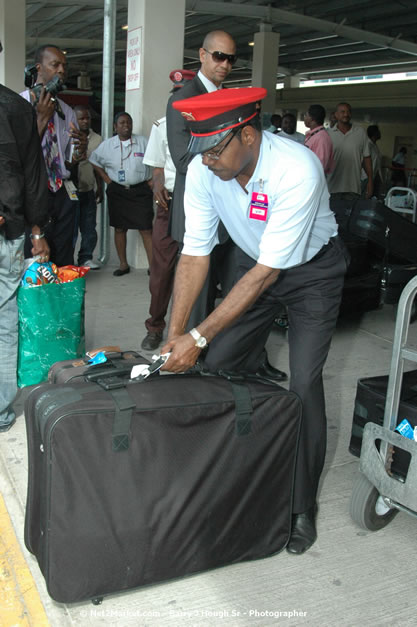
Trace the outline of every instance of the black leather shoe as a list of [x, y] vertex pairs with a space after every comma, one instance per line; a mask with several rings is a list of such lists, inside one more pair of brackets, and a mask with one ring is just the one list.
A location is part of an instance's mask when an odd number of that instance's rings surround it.
[[125, 268], [127, 269], [121, 270], [123, 269], [118, 269], [113, 272], [113, 275], [116, 276], [122, 276], [129, 273], [130, 271], [130, 267]]
[[286, 548], [288, 553], [299, 555], [303, 554], [305, 552], [313, 545], [317, 538], [316, 524], [315, 521], [317, 513], [317, 503], [315, 505], [305, 512], [300, 514], [294, 514], [292, 518], [292, 529], [290, 539]]
[[162, 341], [162, 332], [148, 332], [141, 344], [141, 348], [145, 350], [154, 350], [159, 347]]
[[259, 376], [264, 377], [270, 379], [274, 381], [281, 382], [285, 381], [289, 378], [286, 373], [272, 366], [268, 359], [266, 355], [264, 359], [258, 369], [256, 373]]

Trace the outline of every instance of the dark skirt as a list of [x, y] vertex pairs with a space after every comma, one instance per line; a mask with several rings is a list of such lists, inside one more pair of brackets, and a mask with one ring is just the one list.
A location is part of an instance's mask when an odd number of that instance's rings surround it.
[[130, 188], [126, 188], [112, 181], [107, 187], [106, 194], [107, 192], [110, 225], [114, 227], [126, 230], [130, 229], [145, 230], [151, 230], [153, 219], [153, 197], [152, 192], [148, 184], [144, 182]]

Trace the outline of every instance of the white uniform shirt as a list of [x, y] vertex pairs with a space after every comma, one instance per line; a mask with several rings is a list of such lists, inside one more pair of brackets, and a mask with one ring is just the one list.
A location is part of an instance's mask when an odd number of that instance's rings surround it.
[[169, 192], [173, 191], [175, 182], [176, 170], [169, 151], [166, 127], [166, 117], [163, 117], [153, 124], [143, 160], [146, 165], [159, 168], [164, 168], [165, 187]]
[[302, 133], [296, 131], [292, 134], [289, 134], [282, 130], [278, 133], [281, 137], [285, 138], [290, 139], [303, 145], [304, 145], [305, 139], [305, 135]]
[[[329, 209], [329, 195], [321, 163], [315, 154], [297, 143], [263, 131], [259, 157], [254, 173], [246, 187], [247, 194], [236, 180], [223, 181], [204, 166], [200, 155], [196, 156], [188, 167], [184, 203], [186, 218], [186, 230], [184, 241], [183, 254], [198, 256], [209, 254], [217, 242], [217, 228], [219, 220], [223, 222], [233, 241], [251, 257], [265, 266], [282, 269], [289, 268], [309, 261], [337, 232], [337, 226], [333, 212]], [[260, 221], [249, 217], [252, 192], [262, 192], [268, 196], [268, 212], [266, 221]]]
[[[89, 161], [94, 165], [101, 167], [106, 173], [112, 181], [125, 185], [134, 185], [147, 180], [151, 178], [151, 169], [143, 163], [143, 159], [147, 144], [147, 139], [142, 136], [132, 134], [131, 139], [124, 142], [116, 135], [102, 142], [94, 152], [90, 156]], [[125, 180], [119, 180], [119, 171], [124, 170]]]

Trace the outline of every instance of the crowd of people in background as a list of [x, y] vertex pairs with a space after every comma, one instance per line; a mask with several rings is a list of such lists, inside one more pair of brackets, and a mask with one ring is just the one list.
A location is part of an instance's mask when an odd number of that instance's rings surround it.
[[[114, 119], [114, 136], [104, 141], [91, 127], [91, 113], [87, 105], [76, 105], [73, 111], [61, 98], [53, 99], [43, 90], [35, 103], [33, 93], [29, 89], [20, 94], [34, 105], [48, 180], [48, 211], [50, 219], [45, 228], [45, 237], [50, 248], [50, 259], [59, 265], [73, 264], [77, 239], [79, 235], [78, 263], [96, 270], [102, 266], [92, 258], [97, 242], [96, 219], [97, 205], [102, 202], [104, 190], [108, 200], [110, 224], [114, 229], [114, 241], [120, 265], [113, 273], [117, 278], [130, 272], [127, 256], [127, 230], [139, 230], [148, 262], [148, 275], [151, 271], [153, 247], [158, 244], [152, 231], [163, 221], [170, 239], [166, 243], [169, 253], [156, 252], [160, 263], [155, 263], [150, 289], [153, 301], [160, 299], [160, 285], [164, 285], [162, 301], [170, 299], [176, 256], [181, 248], [184, 231], [184, 212], [182, 206], [186, 172], [189, 161], [186, 150], [189, 136], [171, 105], [178, 96], [178, 85], [182, 86], [191, 79], [183, 96], [202, 94], [221, 87], [233, 64], [224, 65], [209, 49], [221, 46], [229, 60], [234, 61], [235, 46], [231, 36], [210, 34], [200, 50], [201, 67], [197, 76], [184, 70], [174, 70], [169, 78], [175, 83], [166, 116], [173, 121], [167, 126], [166, 118], [158, 122], [165, 130], [171, 128], [170, 154], [166, 137], [167, 157], [172, 163], [176, 191], [164, 187], [165, 168], [144, 160], [148, 138], [133, 133], [133, 120], [128, 112], [119, 112]], [[377, 125], [370, 125], [366, 133], [362, 126], [351, 123], [352, 111], [350, 103], [340, 103], [329, 114], [326, 126], [326, 111], [321, 104], [312, 104], [302, 117], [307, 133], [297, 131], [297, 117], [291, 110], [273, 114], [266, 130], [281, 137], [304, 145], [316, 154], [322, 164], [332, 198], [355, 198], [361, 195], [368, 198], [381, 193], [383, 179], [380, 152], [376, 143], [382, 136]], [[221, 225], [219, 231], [219, 247], [214, 250], [210, 274], [190, 321], [191, 326], [212, 310], [218, 294], [226, 295], [233, 284], [232, 273], [228, 271], [228, 261], [233, 268], [234, 245]], [[37, 83], [45, 84], [56, 75], [63, 82], [66, 72], [66, 59], [63, 51], [53, 45], [43, 45], [36, 52]], [[148, 335], [144, 344], [154, 348], [161, 342], [167, 305], [165, 301], [157, 310], [157, 324], [154, 317], [147, 320]], [[406, 186], [405, 161], [407, 149], [403, 146], [392, 159], [392, 184]], [[25, 257], [31, 254], [30, 230], [26, 228]], [[182, 77], [182, 82], [175, 82], [175, 71]], [[172, 276], [167, 282], [159, 283], [164, 275]], [[169, 197], [161, 196], [161, 189], [167, 190]], [[57, 103], [64, 115], [59, 115]]]
[[[174, 318], [168, 338], [173, 351], [187, 342], [193, 357], [213, 339], [206, 361], [210, 370], [220, 363], [276, 381], [286, 380], [286, 373], [272, 366], [264, 348], [279, 302], [286, 302], [293, 320], [290, 336], [291, 388], [306, 400], [306, 422], [297, 469], [293, 534], [288, 551], [301, 554], [315, 542], [316, 492], [325, 453], [325, 418], [321, 374], [336, 321], [347, 258], [329, 204], [329, 198], [353, 201], [380, 193], [382, 183], [381, 156], [377, 143], [382, 135], [376, 124], [366, 130], [352, 122], [352, 106], [341, 101], [329, 115], [329, 125], [325, 127], [326, 111], [321, 104], [311, 104], [303, 117], [306, 133], [297, 130], [297, 117], [291, 110], [273, 114], [266, 132], [261, 132], [257, 105], [244, 91], [234, 106], [224, 109], [224, 102], [234, 94], [222, 88], [236, 60], [236, 45], [230, 34], [216, 30], [205, 37], [199, 52], [201, 66], [198, 73], [174, 69], [170, 76], [173, 86], [165, 116], [154, 122], [149, 138], [133, 133], [134, 120], [126, 110], [116, 114], [113, 137], [104, 140], [92, 130], [89, 107], [79, 104], [74, 110], [59, 97], [53, 97], [43, 88], [36, 94], [30, 88], [19, 97], [2, 88], [0, 114], [13, 133], [13, 101], [23, 123], [13, 143], [17, 157], [9, 163], [17, 184], [7, 210], [3, 196], [0, 202], [0, 248], [20, 259], [13, 271], [13, 285], [0, 265], [0, 282], [7, 286], [7, 298], [1, 297], [0, 318], [13, 327], [0, 361], [9, 367], [0, 387], [0, 431], [9, 429], [15, 420], [14, 411], [17, 330], [16, 293], [23, 254], [61, 265], [73, 265], [77, 238], [81, 235], [77, 262], [97, 271], [100, 267], [93, 257], [97, 242], [96, 213], [105, 188], [119, 266], [112, 274], [118, 278], [131, 272], [127, 257], [127, 230], [139, 230], [147, 257], [151, 302], [142, 349], [154, 351], [162, 344], [177, 262], [181, 257]], [[63, 82], [66, 71], [66, 56], [57, 46], [45, 44], [36, 53], [37, 82], [44, 85], [56, 76]], [[216, 102], [221, 113], [208, 115], [207, 128], [190, 126], [181, 111], [181, 102], [195, 97], [207, 98], [207, 107]], [[307, 297], [317, 301], [325, 322], [322, 330], [314, 329], [299, 304]], [[242, 222], [242, 212], [232, 224], [228, 211], [234, 197], [242, 209], [251, 197], [249, 229]], [[396, 181], [404, 184], [406, 147], [401, 148], [392, 161]], [[320, 282], [329, 271], [328, 284], [335, 288], [326, 306], [321, 301], [327, 287]], [[201, 218], [202, 240], [198, 241], [199, 224], [190, 217], [192, 207]], [[220, 297], [231, 309], [214, 314]], [[203, 203], [210, 207], [212, 223], [204, 222]], [[306, 278], [321, 289], [312, 294], [306, 286]], [[180, 369], [180, 358], [168, 362]], [[275, 239], [262, 236], [271, 228]], [[289, 233], [292, 238], [287, 250], [285, 239]], [[187, 283], [187, 276], [196, 278], [195, 284]], [[257, 180], [250, 177], [260, 167]], [[283, 222], [275, 221], [279, 209]], [[229, 184], [236, 179], [239, 189]]]

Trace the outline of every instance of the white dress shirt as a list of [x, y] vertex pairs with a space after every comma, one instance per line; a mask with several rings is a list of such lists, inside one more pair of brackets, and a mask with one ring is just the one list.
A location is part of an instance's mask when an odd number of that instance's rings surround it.
[[[184, 201], [186, 224], [183, 253], [195, 256], [208, 255], [217, 243], [217, 228], [219, 220], [223, 222], [233, 241], [251, 257], [262, 264], [273, 268], [286, 269], [309, 261], [337, 232], [337, 226], [333, 212], [329, 209], [329, 195], [321, 162], [314, 153], [295, 142], [263, 131], [258, 161], [254, 172], [246, 187], [247, 193], [235, 179], [223, 181], [203, 165], [200, 154], [195, 157], [188, 168]], [[255, 220], [249, 216], [253, 192], [262, 192], [268, 196], [268, 212], [266, 221]]]

